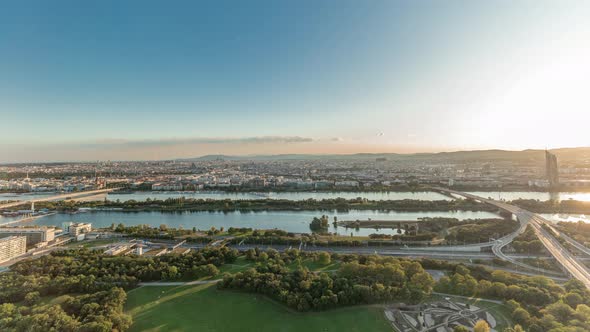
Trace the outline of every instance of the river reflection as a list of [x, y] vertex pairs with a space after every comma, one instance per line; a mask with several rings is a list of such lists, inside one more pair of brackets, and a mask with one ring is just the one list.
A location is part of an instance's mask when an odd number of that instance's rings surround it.
[[[207, 230], [211, 228], [247, 227], [255, 229], [271, 229], [276, 228], [291, 232], [305, 233], [310, 232], [309, 224], [313, 218], [325, 214], [329, 216], [330, 224], [330, 232], [335, 232], [332, 223], [334, 215], [339, 221], [356, 220], [365, 220], [370, 218], [374, 220], [414, 220], [425, 217], [446, 217], [462, 219], [493, 218], [500, 218], [496, 214], [488, 212], [457, 211], [441, 212], [391, 212], [354, 210], [349, 212], [326, 211], [282, 211], [248, 212], [184, 212], [172, 213], [150, 212], [113, 212], [101, 211], [73, 214], [58, 214], [42, 217], [29, 224], [48, 225], [61, 227], [64, 222], [91, 222], [95, 228], [108, 227], [112, 224], [122, 223], [126, 225], [132, 225], [147, 224], [153, 227], [158, 227], [161, 223], [174, 228], [182, 227], [189, 230], [195, 227], [202, 230]], [[394, 229], [382, 229], [378, 231], [374, 229], [363, 229], [357, 230], [340, 227], [336, 231], [341, 234], [368, 235], [373, 233], [394, 234]], [[0, 217], [0, 223], [7, 222], [13, 219], [5, 217]]]

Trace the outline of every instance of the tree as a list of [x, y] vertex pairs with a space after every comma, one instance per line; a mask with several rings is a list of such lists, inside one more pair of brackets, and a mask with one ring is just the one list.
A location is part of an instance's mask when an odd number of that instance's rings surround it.
[[564, 297], [564, 302], [574, 309], [580, 304], [583, 303], [583, 299], [582, 296], [577, 293], [569, 292], [571, 293], [567, 293]]
[[525, 332], [525, 330], [521, 327], [522, 326], [517, 324], [513, 327], [506, 328], [502, 331], [505, 332]]
[[318, 255], [318, 262], [322, 265], [327, 265], [331, 263], [331, 256], [329, 253], [325, 252], [320, 252]]
[[576, 315], [579, 320], [583, 321], [590, 322], [590, 307], [584, 304], [580, 304], [576, 309]]
[[513, 311], [512, 316], [515, 322], [519, 324], [525, 325], [529, 325], [528, 324], [530, 320], [530, 314], [524, 309], [519, 307]]
[[548, 306], [544, 309], [544, 313], [548, 314], [554, 317], [557, 321], [561, 323], [565, 323], [569, 321], [573, 316], [575, 312], [570, 306], [562, 302], [557, 302]]
[[169, 266], [167, 270], [168, 271], [163, 272], [162, 274], [162, 278], [172, 280], [177, 278], [180, 276], [178, 268], [175, 266]]
[[422, 290], [426, 293], [430, 293], [435, 283], [434, 280], [431, 275], [427, 272], [422, 271], [424, 272], [417, 273], [412, 276], [410, 280], [411, 284], [416, 287]]
[[37, 303], [40, 299], [40, 293], [37, 291], [33, 291], [35, 292], [30, 292], [25, 295], [25, 297], [24, 301], [26, 305], [31, 306]]
[[125, 225], [121, 223], [119, 223], [115, 229], [115, 232], [123, 232], [125, 229]]
[[265, 252], [263, 252], [259, 254], [258, 259], [260, 261], [265, 262], [267, 261], [269, 257], [267, 253]]
[[466, 327], [462, 325], [458, 325], [454, 327], [453, 332], [469, 332], [469, 329]]
[[311, 223], [310, 224], [310, 229], [313, 231], [319, 231], [317, 232], [325, 231], [329, 228], [329, 224], [328, 217], [324, 215], [320, 218], [314, 217]]
[[455, 270], [455, 273], [465, 276], [469, 275], [469, 269], [462, 265], [458, 265]]
[[249, 249], [245, 252], [245, 256], [246, 260], [252, 261], [256, 260], [257, 255], [255, 250], [253, 249]]
[[570, 279], [569, 281], [564, 284], [564, 288], [569, 292], [576, 290], [582, 290], [582, 291], [586, 289], [585, 285], [580, 281], [576, 279]]
[[479, 322], [478, 320], [474, 326], [473, 331], [474, 332], [490, 332], [490, 328], [488, 324], [485, 320], [479, 320]]

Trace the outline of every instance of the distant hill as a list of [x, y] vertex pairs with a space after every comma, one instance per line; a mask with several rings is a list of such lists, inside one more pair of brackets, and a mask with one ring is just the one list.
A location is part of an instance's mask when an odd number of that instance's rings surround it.
[[[221, 155], [208, 155], [195, 158], [179, 159], [185, 161], [202, 161], [225, 160], [235, 161], [246, 160], [272, 161], [273, 160], [316, 160], [321, 159], [344, 160], [357, 160], [383, 158], [390, 160], [444, 160], [455, 161], [486, 160], [539, 161], [544, 160], [544, 150], [539, 149], [535, 150], [531, 149], [518, 151], [491, 149], [493, 150], [456, 151], [450, 152], [428, 153], [405, 154], [391, 153], [370, 153], [348, 154], [290, 154], [268, 155], [235, 156]], [[579, 160], [590, 159], [590, 147], [581, 147], [577, 148], [563, 148], [549, 150], [556, 154], [560, 160]]]

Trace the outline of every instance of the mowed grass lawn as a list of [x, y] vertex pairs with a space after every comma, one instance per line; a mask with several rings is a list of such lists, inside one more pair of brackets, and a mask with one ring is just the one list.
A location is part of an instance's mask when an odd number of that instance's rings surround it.
[[134, 323], [130, 331], [194, 331], [205, 332], [222, 331], [226, 332], [241, 331], [281, 332], [316, 331], [353, 331], [390, 332], [394, 330], [386, 319], [382, 308], [378, 306], [362, 306], [341, 308], [323, 312], [303, 313], [293, 312], [284, 306], [257, 294], [252, 294], [217, 290], [215, 285], [155, 287], [142, 287], [129, 292], [125, 311], [132, 315]]

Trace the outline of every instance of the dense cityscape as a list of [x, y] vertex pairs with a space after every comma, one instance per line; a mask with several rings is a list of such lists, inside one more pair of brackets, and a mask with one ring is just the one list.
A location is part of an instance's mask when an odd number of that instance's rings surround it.
[[191, 160], [178, 160], [168, 161], [71, 163], [16, 165], [0, 165], [0, 191], [11, 192], [36, 192], [77, 191], [110, 187], [120, 187], [130, 190], [152, 191], [239, 190], [297, 190], [376, 189], [385, 190], [422, 184], [435, 185], [445, 185], [483, 190], [504, 189], [546, 190], [557, 185], [564, 190], [590, 189], [590, 149], [564, 149], [559, 169], [555, 167], [553, 171], [556, 175], [550, 178], [546, 176], [546, 166], [539, 151], [508, 152], [498, 151], [482, 151], [412, 155], [361, 155], [316, 157], [312, 159], [295, 155], [290, 157], [278, 156], [256, 157], [252, 159], [221, 156], [208, 156]]

